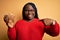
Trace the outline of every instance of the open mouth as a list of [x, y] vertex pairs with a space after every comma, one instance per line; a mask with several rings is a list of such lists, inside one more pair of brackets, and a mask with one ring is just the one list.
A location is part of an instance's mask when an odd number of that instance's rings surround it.
[[28, 19], [30, 19], [34, 18], [34, 15], [30, 15], [32, 14], [28, 15]]
[[34, 15], [28, 15], [28, 17], [32, 17]]

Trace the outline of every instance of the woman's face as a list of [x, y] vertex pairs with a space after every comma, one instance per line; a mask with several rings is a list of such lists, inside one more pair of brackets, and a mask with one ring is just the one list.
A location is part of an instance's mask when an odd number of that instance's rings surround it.
[[35, 14], [35, 10], [34, 9], [31, 5], [27, 5], [24, 12], [25, 12], [25, 17], [30, 20], [34, 18]]

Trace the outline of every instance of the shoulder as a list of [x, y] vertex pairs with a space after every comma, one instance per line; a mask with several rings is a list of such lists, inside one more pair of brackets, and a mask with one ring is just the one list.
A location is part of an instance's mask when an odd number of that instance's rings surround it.
[[18, 25], [17, 24], [23, 23], [23, 19], [19, 20], [14, 24]]
[[44, 24], [42, 20], [43, 19], [37, 19], [37, 23], [40, 28], [44, 28]]
[[44, 24], [43, 19], [38, 19], [38, 23], [39, 25], [44, 26]]

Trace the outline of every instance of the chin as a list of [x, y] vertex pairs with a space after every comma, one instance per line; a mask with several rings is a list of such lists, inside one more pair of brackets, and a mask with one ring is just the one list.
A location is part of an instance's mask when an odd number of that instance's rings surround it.
[[32, 20], [34, 18], [29, 18], [27, 19]]

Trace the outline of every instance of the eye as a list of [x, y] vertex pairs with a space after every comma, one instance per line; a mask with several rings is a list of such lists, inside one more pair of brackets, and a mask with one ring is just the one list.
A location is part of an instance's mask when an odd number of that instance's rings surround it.
[[34, 10], [30, 10], [28, 11], [34, 12]]

